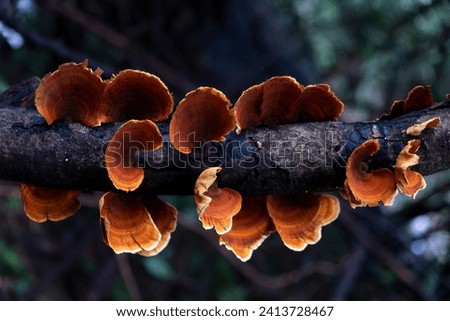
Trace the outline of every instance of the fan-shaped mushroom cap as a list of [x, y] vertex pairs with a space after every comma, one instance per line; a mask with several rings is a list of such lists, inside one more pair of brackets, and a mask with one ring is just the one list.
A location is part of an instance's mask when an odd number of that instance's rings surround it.
[[428, 120], [418, 124], [415, 124], [406, 129], [406, 133], [409, 135], [419, 137], [423, 130], [427, 129], [428, 128], [433, 128], [439, 125], [440, 123], [440, 119], [439, 117], [435, 117]]
[[152, 151], [162, 146], [163, 142], [163, 138], [157, 126], [151, 120], [130, 120], [121, 126], [111, 139], [106, 149], [105, 156], [105, 162], [109, 177], [117, 189], [128, 191], [133, 191], [139, 187], [144, 178], [144, 169], [136, 166], [135, 152], [138, 150], [147, 150]]
[[78, 199], [81, 191], [47, 187], [35, 186], [30, 184], [20, 183], [20, 189], [26, 215], [32, 220], [36, 222], [44, 222], [48, 220], [53, 221], [59, 221], [71, 216], [80, 208], [80, 203]]
[[88, 62], [86, 60], [78, 64], [72, 62], [63, 64], [54, 72], [45, 75], [36, 91], [35, 100], [35, 104], [38, 111], [45, 119], [49, 125], [58, 120], [70, 120], [84, 124], [88, 126], [96, 126], [100, 125], [100, 120], [99, 109], [101, 100], [105, 85], [100, 76], [102, 72], [99, 68], [95, 71], [87, 67]]
[[242, 206], [240, 211], [232, 219], [232, 228], [226, 233], [219, 236], [219, 241], [220, 245], [225, 245], [227, 249], [231, 250], [240, 260], [245, 262], [251, 258], [253, 251], [257, 249], [270, 234], [276, 230], [266, 208], [266, 196], [260, 195], [247, 195], [242, 198]]
[[391, 119], [410, 112], [420, 110], [429, 107], [434, 104], [434, 99], [431, 92], [430, 86], [418, 85], [411, 90], [408, 94], [406, 100], [397, 100], [393, 103], [389, 112], [381, 116], [380, 119]]
[[158, 230], [161, 234], [161, 239], [157, 246], [152, 250], [149, 251], [143, 250], [137, 253], [144, 256], [152, 256], [156, 255], [162, 251], [168, 244], [172, 233], [176, 229], [177, 213], [178, 213], [175, 207], [163, 201], [156, 196], [150, 195], [141, 200], [143, 204], [150, 214]]
[[219, 188], [217, 182], [217, 174], [221, 171], [221, 167], [212, 167], [204, 170], [199, 176], [195, 185], [194, 195], [199, 219], [205, 229], [210, 229], [214, 227], [216, 231], [219, 235], [226, 233], [232, 228], [232, 218], [238, 213], [241, 208], [242, 198], [239, 192], [229, 188]]
[[377, 206], [380, 202], [387, 206], [392, 205], [397, 192], [395, 177], [394, 173], [390, 169], [384, 168], [379, 169], [368, 172], [362, 169], [362, 166], [364, 158], [374, 155], [380, 148], [379, 142], [375, 139], [370, 139], [354, 149], [348, 160], [346, 168], [346, 182], [352, 195], [357, 201], [361, 202], [361, 206]]
[[290, 111], [291, 105], [303, 91], [304, 87], [298, 83], [295, 79], [289, 76], [277, 76], [271, 78], [260, 84], [251, 87], [244, 91], [235, 104], [237, 132], [239, 134], [242, 129], [244, 129], [256, 127], [262, 123], [269, 126], [290, 123], [291, 119]]
[[303, 91], [292, 104], [290, 108], [291, 108], [290, 120], [294, 122], [331, 121], [337, 121], [344, 109], [344, 105], [335, 95], [331, 90], [329, 85], [325, 84], [319, 84], [317, 85], [310, 85], [305, 87]]
[[397, 158], [395, 168], [395, 175], [397, 182], [397, 186], [400, 191], [405, 194], [414, 198], [418, 192], [426, 187], [426, 183], [424, 179], [420, 173], [410, 170], [409, 167], [413, 166], [419, 163], [419, 157], [416, 153], [420, 146], [420, 140], [410, 140], [400, 153]]
[[99, 202], [101, 229], [104, 241], [117, 253], [136, 253], [143, 250], [150, 251], [156, 248], [160, 242], [162, 237], [149, 212], [141, 202], [140, 198], [131, 194], [109, 192], [102, 196]]
[[329, 195], [317, 195], [309, 193], [301, 193], [290, 195], [267, 195], [267, 208], [277, 230], [285, 245], [289, 248], [296, 251], [301, 251], [309, 244], [314, 244], [320, 240], [322, 226], [329, 224], [337, 218], [340, 211], [339, 201], [336, 197]]
[[189, 153], [202, 142], [215, 141], [221, 141], [226, 140], [224, 136], [230, 132], [235, 126], [234, 113], [230, 108], [231, 104], [224, 94], [218, 90], [210, 87], [200, 87], [190, 92], [181, 100], [172, 117], [170, 124], [169, 135], [172, 145], [178, 150], [183, 153]]
[[138, 70], [127, 69], [122, 71], [108, 82], [105, 89], [101, 105], [102, 122], [107, 122], [126, 121], [132, 119], [140, 120], [147, 119], [151, 120], [155, 122], [165, 120], [173, 110], [173, 98], [165, 84], [157, 76]]
[[352, 208], [361, 207], [366, 206], [366, 204], [356, 198], [352, 193], [347, 180], [345, 180], [343, 186], [342, 190], [339, 191], [343, 199], [347, 200]]

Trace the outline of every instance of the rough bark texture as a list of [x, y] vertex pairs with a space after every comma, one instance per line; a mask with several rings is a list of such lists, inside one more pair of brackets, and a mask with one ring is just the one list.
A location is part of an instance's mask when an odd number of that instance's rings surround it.
[[[345, 177], [345, 163], [352, 150], [367, 139], [376, 138], [381, 142], [381, 150], [368, 162], [371, 168], [393, 166], [397, 155], [409, 139], [415, 138], [406, 134], [407, 127], [434, 117], [440, 117], [442, 124], [434, 129], [426, 129], [420, 137], [422, 143], [418, 153], [421, 162], [414, 169], [426, 175], [450, 168], [450, 102], [444, 102], [427, 109], [390, 120], [351, 123], [333, 122], [294, 124], [275, 127], [267, 127], [244, 131], [239, 135], [231, 132], [223, 143], [208, 143], [189, 155], [179, 154], [168, 142], [168, 123], [158, 124], [165, 140], [164, 147], [154, 152], [138, 152], [139, 166], [145, 166], [145, 178], [140, 191], [152, 190], [159, 194], [192, 194], [194, 183], [201, 170], [208, 166], [223, 166], [220, 178], [220, 184], [248, 193], [288, 193], [302, 191], [331, 191], [341, 187]], [[103, 165], [104, 150], [109, 140], [121, 124], [108, 124], [92, 129], [76, 123], [58, 122], [50, 127], [34, 108], [33, 93], [39, 82], [39, 78], [33, 78], [11, 88], [0, 96], [0, 179], [32, 183], [38, 185], [94, 190], [113, 190]]]

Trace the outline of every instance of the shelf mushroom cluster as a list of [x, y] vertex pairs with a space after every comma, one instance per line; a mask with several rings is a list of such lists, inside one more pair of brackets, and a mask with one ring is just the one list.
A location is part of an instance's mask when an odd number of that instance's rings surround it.
[[[172, 114], [169, 129], [169, 143], [180, 153], [189, 154], [203, 143], [223, 140], [235, 128], [238, 135], [244, 130], [260, 126], [273, 126], [291, 123], [318, 121], [337, 121], [344, 109], [344, 104], [336, 97], [327, 84], [303, 86], [290, 76], [276, 76], [245, 90], [233, 106], [224, 93], [212, 87], [200, 87], [186, 94], [173, 113], [174, 105], [173, 98], [165, 84], [156, 76], [142, 71], [128, 69], [107, 80], [101, 78], [102, 71], [89, 69], [86, 61], [79, 63], [65, 63], [54, 72], [45, 75], [36, 91], [35, 106], [50, 126], [57, 120], [78, 122], [90, 127], [112, 122], [124, 122], [108, 143], [105, 153], [105, 162], [108, 176], [115, 188], [103, 195], [99, 201], [100, 223], [103, 239], [116, 253], [136, 253], [146, 256], [156, 255], [166, 247], [175, 228], [178, 214], [176, 208], [153, 195], [140, 193], [138, 189], [144, 178], [144, 170], [136, 166], [135, 149], [152, 151], [162, 147], [164, 140], [156, 123], [167, 119]], [[199, 219], [205, 229], [215, 229], [219, 242], [245, 262], [270, 234], [277, 232], [286, 246], [294, 251], [302, 251], [308, 244], [314, 244], [320, 240], [322, 227], [332, 222], [338, 217], [340, 209], [339, 201], [335, 196], [305, 192], [285, 195], [244, 195], [233, 189], [219, 186], [221, 167], [204, 168], [197, 179], [193, 193]], [[413, 197], [426, 186], [423, 177], [409, 168], [420, 160], [416, 153], [420, 145], [420, 139], [411, 139], [398, 156], [395, 169], [385, 168], [369, 171], [362, 161], [379, 151], [380, 143], [371, 138], [355, 149], [349, 158], [346, 168], [346, 179], [340, 193], [353, 207], [362, 206], [391, 205], [398, 190]], [[75, 213], [80, 207], [79, 196], [81, 191], [38, 186], [22, 183], [20, 187], [25, 211], [29, 218], [37, 222], [62, 220]], [[389, 119], [410, 111], [429, 106], [435, 103], [428, 87], [419, 85], [411, 91], [406, 100], [394, 102], [390, 112], [381, 116], [382, 119]], [[440, 119], [432, 119], [408, 128], [407, 134], [417, 137], [427, 128], [438, 126]]]
[[[383, 168], [375, 169], [369, 172], [366, 164], [363, 162], [365, 158], [370, 157], [379, 151], [380, 147], [380, 142], [376, 139], [369, 139], [354, 149], [347, 162], [346, 169], [346, 178], [341, 193], [344, 199], [348, 200], [352, 208], [364, 206], [377, 206], [380, 204], [387, 206], [392, 205], [397, 194], [400, 192], [415, 199], [418, 192], [426, 187], [426, 183], [421, 174], [408, 168], [419, 164], [419, 157], [416, 153], [420, 147], [421, 141], [417, 139], [410, 139], [397, 156], [394, 168]], [[382, 115], [379, 119], [390, 119], [406, 113], [426, 108], [434, 104], [434, 99], [431, 93], [429, 86], [416, 86], [409, 93], [406, 100], [395, 100], [388, 113]], [[424, 129], [437, 127], [440, 123], [439, 116], [427, 120], [421, 123], [415, 124], [406, 129], [406, 134], [415, 137], [419, 137]]]
[[[199, 218], [205, 230], [214, 228], [219, 237], [219, 243], [224, 245], [243, 261], [249, 260], [252, 254], [272, 232], [277, 231], [285, 245], [292, 250], [301, 251], [309, 244], [315, 244], [321, 237], [321, 228], [336, 219], [340, 210], [338, 199], [331, 195], [317, 195], [310, 193], [300, 193], [289, 195], [241, 195], [238, 191], [228, 188], [219, 188], [217, 182], [221, 167], [212, 167], [204, 170], [197, 179], [194, 193]], [[324, 84], [314, 85], [303, 87], [294, 78], [287, 76], [278, 76], [245, 90], [234, 106], [235, 118], [223, 116], [233, 114], [229, 108], [230, 103], [223, 94], [209, 88], [200, 88], [188, 94], [180, 104], [184, 106], [175, 110], [170, 127], [170, 139], [178, 135], [188, 142], [188, 134], [195, 133], [196, 141], [223, 140], [225, 135], [237, 126], [237, 134], [245, 129], [263, 125], [272, 126], [304, 121], [336, 121], [343, 110], [345, 106], [331, 91], [329, 86]], [[187, 149], [176, 141], [171, 141], [175, 148], [182, 152], [190, 152], [191, 148]], [[210, 110], [207, 117], [197, 110]], [[214, 113], [210, 104], [211, 100], [215, 103]], [[221, 125], [210, 127], [210, 122]], [[186, 125], [190, 121], [194, 126]], [[200, 94], [204, 99], [197, 99]], [[221, 103], [216, 102], [219, 96]]]
[[[162, 146], [163, 138], [155, 122], [166, 120], [173, 109], [173, 99], [167, 87], [158, 77], [138, 70], [124, 70], [111, 79], [103, 80], [101, 76], [102, 71], [98, 69], [94, 71], [89, 68], [86, 60], [81, 63], [65, 63], [54, 72], [45, 75], [36, 91], [35, 102], [36, 108], [49, 125], [58, 120], [79, 122], [87, 126], [99, 126], [103, 123], [122, 121], [126, 122], [117, 131], [106, 148], [105, 161], [109, 177], [117, 190], [108, 192], [99, 200], [100, 218], [103, 240], [117, 253], [130, 252], [148, 256], [157, 254], [166, 246], [170, 238], [170, 233], [175, 230], [177, 211], [174, 207], [162, 201], [155, 195], [137, 195], [130, 193], [138, 188], [144, 177], [143, 169], [134, 167], [134, 156], [129, 151], [133, 148], [154, 150]], [[80, 206], [78, 199], [80, 191], [66, 190], [21, 184], [22, 197], [26, 214], [34, 221], [41, 222], [48, 220], [58, 221], [75, 213]]]

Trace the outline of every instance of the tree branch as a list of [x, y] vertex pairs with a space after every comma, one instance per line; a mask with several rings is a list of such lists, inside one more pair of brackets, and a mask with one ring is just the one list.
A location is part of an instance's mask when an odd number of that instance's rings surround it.
[[[137, 151], [138, 165], [145, 168], [145, 178], [140, 190], [145, 192], [150, 190], [158, 194], [192, 194], [195, 181], [200, 172], [207, 166], [223, 166], [219, 184], [236, 189], [244, 193], [287, 193], [303, 191], [332, 191], [341, 186], [345, 177], [345, 164], [352, 150], [367, 139], [374, 138], [380, 140], [381, 150], [368, 162], [371, 168], [394, 166], [396, 157], [407, 141], [414, 138], [406, 134], [406, 128], [436, 116], [441, 118], [441, 126], [423, 131], [421, 137], [422, 143], [418, 153], [421, 162], [413, 169], [427, 175], [450, 168], [450, 100], [421, 111], [412, 113], [390, 120], [351, 123], [329, 122], [295, 124], [273, 127], [265, 127], [244, 131], [239, 135], [231, 132], [222, 143], [212, 142], [205, 144], [189, 155], [179, 154], [168, 142], [168, 123], [158, 124], [165, 140], [163, 147], [153, 152]], [[114, 189], [103, 166], [104, 150], [109, 140], [121, 124], [117, 123], [91, 128], [76, 123], [58, 122], [50, 127], [34, 108], [32, 94], [40, 81], [35, 78], [14, 86], [0, 96], [0, 178], [39, 185], [104, 191]]]

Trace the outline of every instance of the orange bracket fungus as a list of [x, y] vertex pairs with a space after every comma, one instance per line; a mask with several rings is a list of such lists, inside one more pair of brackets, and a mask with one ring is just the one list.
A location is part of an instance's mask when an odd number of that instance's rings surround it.
[[410, 140], [400, 153], [397, 158], [395, 168], [395, 174], [397, 182], [397, 186], [400, 191], [405, 194], [414, 198], [418, 192], [426, 187], [426, 183], [424, 179], [420, 173], [410, 170], [409, 167], [419, 164], [419, 157], [416, 153], [420, 146], [420, 140]]
[[27, 216], [33, 221], [41, 223], [48, 220], [53, 221], [59, 221], [71, 216], [80, 208], [80, 203], [78, 199], [81, 191], [37, 186], [21, 183], [20, 186], [21, 195], [24, 206], [24, 210]]
[[210, 229], [214, 227], [216, 231], [219, 235], [228, 232], [232, 226], [232, 218], [238, 213], [241, 208], [242, 198], [239, 192], [229, 188], [218, 188], [217, 175], [222, 169], [219, 167], [212, 167], [204, 170], [199, 176], [195, 184], [195, 188], [194, 193], [198, 216], [202, 224], [205, 229]]
[[161, 239], [155, 248], [151, 250], [143, 250], [139, 252], [140, 255], [147, 256], [152, 256], [156, 255], [162, 251], [168, 244], [172, 233], [176, 227], [177, 216], [178, 212], [177, 212], [176, 208], [165, 202], [161, 200], [156, 196], [150, 195], [142, 199], [143, 204], [150, 214], [157, 228], [161, 234]]
[[440, 119], [439, 117], [435, 117], [421, 123], [410, 126], [406, 131], [407, 134], [413, 136], [420, 136], [423, 130], [427, 129], [428, 128], [433, 128], [439, 125], [440, 123]]
[[[161, 147], [164, 140], [155, 122], [166, 120], [174, 109], [173, 97], [164, 83], [156, 76], [143, 71], [127, 69], [108, 80], [101, 80], [102, 71], [89, 69], [87, 60], [80, 63], [64, 63], [55, 71], [45, 75], [35, 93], [35, 105], [49, 126], [59, 120], [78, 122], [88, 126], [99, 126], [103, 123], [124, 122], [105, 147], [104, 163], [109, 177], [117, 191], [109, 191], [99, 199], [100, 223], [104, 242], [117, 253], [137, 253], [144, 256], [155, 256], [166, 247], [177, 224], [177, 209], [153, 195], [143, 195], [143, 188], [136, 192], [144, 178], [144, 169], [139, 166], [137, 156], [139, 151], [152, 151]], [[238, 135], [244, 129], [301, 122], [337, 121], [345, 106], [326, 84], [303, 86], [290, 76], [276, 76], [245, 90], [231, 109], [232, 104], [222, 92], [212, 87], [200, 87], [188, 93], [179, 103], [169, 124], [169, 141], [179, 153], [189, 154], [203, 143], [212, 141], [223, 142], [226, 135], [236, 127]], [[199, 220], [205, 229], [214, 229], [218, 236], [219, 244], [230, 250], [242, 261], [247, 261], [269, 235], [278, 232], [284, 244], [292, 250], [301, 251], [320, 240], [323, 226], [335, 221], [340, 211], [339, 201], [335, 196], [299, 192], [290, 194], [244, 195], [230, 188], [219, 186], [220, 167], [211, 167], [202, 171], [195, 183], [194, 196]], [[349, 202], [352, 207], [363, 206], [391, 205], [398, 191], [414, 198], [419, 190], [425, 189], [426, 184], [421, 174], [409, 169], [420, 162], [417, 153], [421, 141], [410, 140], [397, 157], [395, 168], [370, 169], [364, 161], [380, 150], [380, 140], [369, 139], [353, 150], [346, 164], [346, 178], [341, 193]], [[79, 197], [80, 191], [36, 186], [22, 183], [20, 187], [26, 215], [35, 222], [61, 220], [73, 214], [80, 206]], [[433, 105], [434, 100], [429, 86], [415, 86], [404, 100], [397, 100], [381, 119], [389, 119]], [[441, 118], [435, 117], [406, 129], [406, 135], [419, 136], [424, 129], [439, 126]], [[285, 166], [287, 179], [297, 179]], [[287, 136], [283, 126], [280, 130], [280, 140]], [[302, 190], [310, 187], [305, 185], [290, 185]], [[300, 131], [309, 128], [303, 125]]]
[[301, 193], [293, 195], [267, 195], [267, 209], [281, 238], [286, 246], [291, 249], [297, 251], [302, 251], [309, 244], [315, 244], [321, 239], [321, 227], [332, 222], [337, 218], [340, 211], [339, 202], [337, 198], [331, 195], [317, 195], [310, 193]]
[[109, 177], [117, 189], [125, 191], [132, 191], [137, 189], [140, 185], [144, 178], [144, 169], [136, 166], [137, 161], [135, 153], [139, 150], [143, 150], [152, 151], [162, 146], [163, 142], [163, 138], [157, 126], [151, 120], [130, 120], [121, 126], [111, 139], [106, 149], [105, 156], [105, 162]]
[[95, 71], [87, 67], [88, 62], [86, 60], [78, 64], [72, 62], [63, 64], [54, 72], [45, 75], [37, 89], [35, 94], [35, 104], [38, 111], [46, 120], [49, 125], [58, 120], [69, 120], [82, 123], [88, 126], [98, 126], [101, 122], [99, 111], [103, 92], [106, 84], [101, 78], [102, 71], [98, 69]]
[[[56, 71], [45, 75], [35, 92], [35, 105], [38, 111], [49, 125], [58, 120], [65, 120], [78, 122], [88, 126], [100, 126], [100, 119], [99, 108], [105, 85], [101, 77], [102, 70], [98, 69], [94, 71], [88, 67], [88, 61], [86, 60], [78, 64], [71, 62], [60, 65]], [[73, 214], [79, 209], [80, 205], [78, 198], [80, 191], [35, 186], [30, 184], [21, 183], [21, 191], [25, 212], [33, 221], [42, 222], [48, 220], [61, 220]]]
[[406, 100], [396, 100], [392, 105], [389, 112], [381, 116], [380, 119], [391, 119], [410, 112], [419, 110], [424, 109], [433, 105], [434, 104], [434, 100], [429, 86], [418, 85], [411, 90], [408, 94]]
[[251, 258], [253, 251], [257, 249], [270, 234], [275, 231], [275, 228], [267, 210], [266, 203], [266, 195], [247, 195], [242, 198], [242, 206], [240, 210], [232, 219], [232, 228], [226, 233], [219, 236], [219, 244], [223, 245], [234, 253], [240, 260], [245, 262]]
[[142, 120], [143, 119], [149, 119], [155, 122], [165, 120], [173, 110], [173, 98], [165, 84], [156, 76], [143, 71], [127, 69], [122, 71], [116, 76], [109, 80], [103, 94], [100, 110], [102, 117], [102, 122], [126, 121], [132, 119]]
[[302, 122], [325, 121], [336, 121], [342, 113], [344, 109], [344, 105], [335, 95], [331, 90], [329, 85], [325, 84], [320, 84], [316, 85], [312, 85], [306, 86], [300, 96], [294, 101], [290, 107], [290, 120], [293, 122]]
[[200, 87], [190, 92], [181, 100], [172, 116], [169, 132], [170, 141], [175, 148], [182, 153], [189, 154], [193, 148], [198, 147], [201, 142], [216, 141], [225, 141], [225, 135], [235, 128], [234, 113], [230, 108], [231, 104], [224, 94], [218, 90], [210, 87]]
[[99, 202], [100, 218], [104, 241], [117, 253], [136, 253], [142, 251], [151, 251], [157, 247], [161, 240], [162, 236], [146, 207], [141, 202], [140, 198], [134, 195], [113, 192], [109, 192], [102, 196]]
[[[380, 148], [379, 142], [375, 139], [370, 139], [354, 149], [348, 160], [346, 168], [346, 181], [344, 184], [344, 197], [348, 199], [352, 207], [363, 206], [377, 206], [381, 203], [386, 206], [391, 206], [397, 193], [396, 182], [394, 172], [387, 168], [382, 168], [369, 172], [364, 168], [363, 159], [375, 154]], [[350, 195], [345, 195], [345, 192], [352, 194]], [[352, 202], [353, 199], [357, 202]]]
[[304, 87], [293, 78], [289, 76], [277, 76], [271, 78], [260, 84], [251, 87], [244, 91], [235, 104], [237, 132], [239, 134], [242, 129], [257, 127], [261, 123], [265, 125], [270, 126], [289, 123], [291, 120], [290, 109], [291, 105], [303, 91]]

